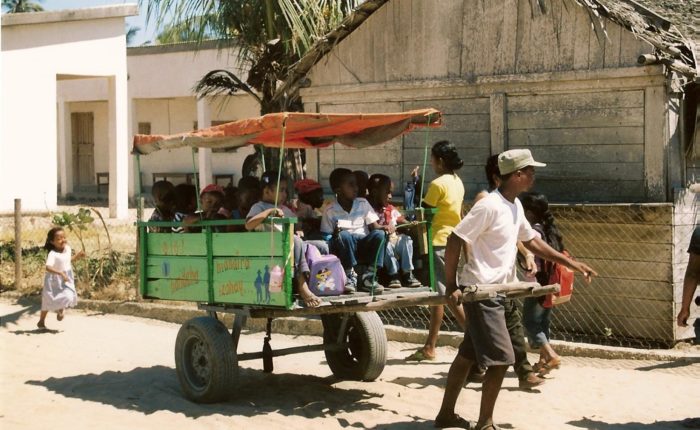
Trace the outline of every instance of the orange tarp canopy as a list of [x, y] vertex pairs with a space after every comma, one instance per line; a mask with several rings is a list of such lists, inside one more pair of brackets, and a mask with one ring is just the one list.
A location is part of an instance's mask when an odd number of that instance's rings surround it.
[[299, 148], [304, 149], [325, 147], [335, 143], [339, 143], [356, 148], [364, 148], [388, 141], [417, 127], [438, 127], [442, 125], [442, 116], [440, 111], [433, 109], [424, 109], [397, 113], [359, 114], [336, 114], [287, 112], [268, 114], [260, 117], [236, 121], [186, 133], [171, 135], [134, 135], [133, 152], [137, 154], [148, 154], [161, 149], [172, 149], [185, 146], [219, 149], [231, 149], [250, 144], [261, 144], [268, 147], [280, 147], [284, 130], [285, 148]]

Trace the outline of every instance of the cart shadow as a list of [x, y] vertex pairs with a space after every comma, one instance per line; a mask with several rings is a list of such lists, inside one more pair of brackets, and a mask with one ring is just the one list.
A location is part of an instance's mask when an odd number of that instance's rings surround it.
[[31, 335], [52, 334], [57, 334], [62, 332], [62, 330], [53, 329], [45, 328], [38, 328], [30, 330], [18, 330], [10, 331], [8, 332], [17, 335]]
[[586, 429], [607, 430], [630, 430], [659, 429], [678, 429], [689, 428], [683, 425], [685, 420], [671, 421], [657, 421], [653, 423], [627, 422], [629, 423], [608, 423], [587, 418], [583, 418], [576, 421], [570, 421], [566, 424]]
[[144, 368], [136, 368], [128, 372], [106, 371], [100, 374], [88, 374], [42, 380], [29, 380], [26, 384], [43, 387], [62, 396], [100, 403], [122, 409], [138, 411], [146, 415], [165, 410], [195, 418], [216, 414], [231, 416], [237, 415], [250, 417], [273, 412], [278, 414], [311, 418], [326, 417], [345, 412], [383, 410], [381, 404], [371, 401], [381, 396], [359, 389], [339, 388], [332, 385], [335, 379], [331, 377], [323, 378], [311, 375], [283, 374], [266, 374], [261, 371], [239, 368], [239, 384], [232, 388], [232, 399], [225, 402], [214, 404], [197, 404], [184, 398], [180, 389], [175, 369], [163, 365]]

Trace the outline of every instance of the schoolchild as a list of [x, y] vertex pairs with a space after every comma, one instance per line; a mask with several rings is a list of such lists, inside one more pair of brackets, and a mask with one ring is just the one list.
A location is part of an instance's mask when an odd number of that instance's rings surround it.
[[[248, 231], [283, 231], [282, 225], [267, 222], [267, 218], [276, 217], [294, 218], [295, 214], [285, 205], [287, 198], [287, 181], [285, 177], [280, 175], [275, 171], [268, 171], [263, 174], [261, 178], [262, 189], [261, 200], [253, 205], [248, 213], [245, 226]], [[305, 258], [307, 246], [298, 235], [294, 235], [294, 262], [297, 281], [298, 292], [307, 307], [315, 307], [320, 305], [320, 300], [309, 290], [308, 285], [310, 270]]]
[[358, 187], [355, 174], [347, 168], [337, 168], [331, 174], [329, 180], [331, 188], [335, 194], [337, 200], [329, 205], [324, 212], [321, 223], [321, 231], [329, 241], [331, 253], [338, 256], [346, 273], [345, 291], [352, 294], [358, 287], [357, 273], [359, 263], [366, 264], [368, 268], [362, 276], [359, 286], [359, 290], [375, 293], [381, 293], [384, 288], [377, 282], [374, 267], [383, 267], [384, 251], [382, 244], [386, 233], [377, 223], [378, 217], [366, 199], [358, 196]]
[[[174, 211], [173, 222], [183, 222], [188, 215], [194, 214], [197, 206], [197, 191], [195, 186], [190, 184], [177, 184], [173, 190], [174, 202]], [[172, 232], [181, 233], [185, 231], [183, 226], [172, 227]]]
[[[544, 308], [543, 304], [545, 296], [540, 297], [526, 297], [523, 302], [523, 322], [527, 331], [529, 344], [534, 350], [539, 350], [540, 358], [534, 369], [542, 376], [559, 367], [561, 363], [561, 359], [549, 342], [550, 337], [549, 330], [552, 307]], [[544, 241], [551, 247], [561, 253], [564, 249], [563, 238], [556, 225], [555, 220], [549, 208], [547, 198], [540, 193], [530, 192], [519, 196], [525, 212], [525, 216]], [[535, 280], [542, 285], [548, 285], [553, 265], [536, 256], [535, 261], [538, 268]]]
[[388, 288], [411, 287], [418, 287], [422, 284], [413, 276], [413, 242], [410, 236], [397, 231], [397, 225], [407, 223], [406, 218], [389, 202], [393, 189], [392, 181], [388, 176], [381, 174], [373, 174], [368, 180], [368, 200], [378, 216], [378, 223], [386, 232], [388, 236], [386, 242], [385, 250], [384, 267], [389, 278]]
[[322, 255], [326, 255], [329, 253], [328, 244], [323, 238], [320, 228], [322, 213], [320, 210], [323, 206], [324, 200], [323, 190], [321, 184], [312, 179], [304, 179], [295, 182], [294, 187], [297, 193], [298, 197], [295, 210], [296, 215], [299, 220], [305, 241], [312, 244], [318, 248]]
[[[231, 219], [245, 220], [251, 207], [261, 199], [261, 186], [259, 178], [252, 176], [245, 176], [238, 181], [238, 205], [231, 212]], [[233, 225], [229, 227], [229, 231], [234, 232], [244, 232], [246, 230], [244, 225]]]
[[61, 227], [54, 227], [48, 232], [44, 247], [48, 252], [45, 268], [46, 272], [42, 292], [42, 302], [40, 316], [37, 327], [41, 329], [46, 329], [45, 320], [49, 311], [57, 311], [57, 321], [63, 320], [65, 309], [76, 306], [77, 302], [77, 294], [72, 266], [72, 261], [82, 258], [86, 255], [81, 251], [73, 256], [64, 231]]
[[367, 198], [367, 187], [369, 176], [367, 172], [360, 170], [356, 170], [352, 172], [356, 179], [358, 190], [358, 197]]
[[[155, 208], [148, 221], [172, 221], [174, 216], [174, 208], [175, 204], [174, 199], [174, 185], [168, 181], [163, 180], [154, 182], [151, 192]], [[154, 232], [170, 232], [170, 227], [149, 227], [149, 231]]]

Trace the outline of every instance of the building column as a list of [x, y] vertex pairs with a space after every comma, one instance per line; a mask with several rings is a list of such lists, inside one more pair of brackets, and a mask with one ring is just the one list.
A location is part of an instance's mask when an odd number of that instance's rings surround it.
[[128, 133], [129, 128], [128, 119], [127, 86], [126, 74], [107, 77], [108, 89], [109, 170], [109, 217], [114, 218], [128, 218], [128, 185], [129, 165], [128, 158], [129, 154]]
[[[199, 148], [198, 155], [199, 183], [201, 188], [213, 182], [213, 177], [211, 157], [212, 150], [208, 148]], [[197, 120], [199, 129], [207, 128], [211, 126], [211, 113], [210, 102], [208, 98], [202, 98], [197, 101]]]
[[58, 130], [57, 136], [58, 140], [58, 165], [60, 185], [60, 194], [64, 197], [73, 191], [72, 141], [71, 116], [70, 104], [62, 99], [57, 100], [58, 116], [57, 122]]
[[133, 137], [138, 131], [138, 125], [136, 101], [131, 95], [129, 90], [128, 101], [128, 122], [129, 126], [128, 133], [128, 143], [129, 147], [128, 166], [129, 173], [128, 176], [128, 196], [136, 200], [139, 190], [136, 190], [136, 183], [135, 176], [137, 173], [135, 169], [134, 157], [131, 153], [131, 149], [133, 144]]

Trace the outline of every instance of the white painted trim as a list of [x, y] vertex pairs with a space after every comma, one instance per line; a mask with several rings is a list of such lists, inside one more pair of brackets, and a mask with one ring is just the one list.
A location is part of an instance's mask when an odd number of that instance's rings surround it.
[[86, 8], [74, 9], [26, 13], [3, 14], [1, 19], [3, 27], [8, 26], [20, 25], [43, 24], [59, 22], [78, 21], [115, 18], [119, 18], [131, 16], [135, 16], [139, 14], [138, 5], [134, 3], [130, 4], [101, 6]]

